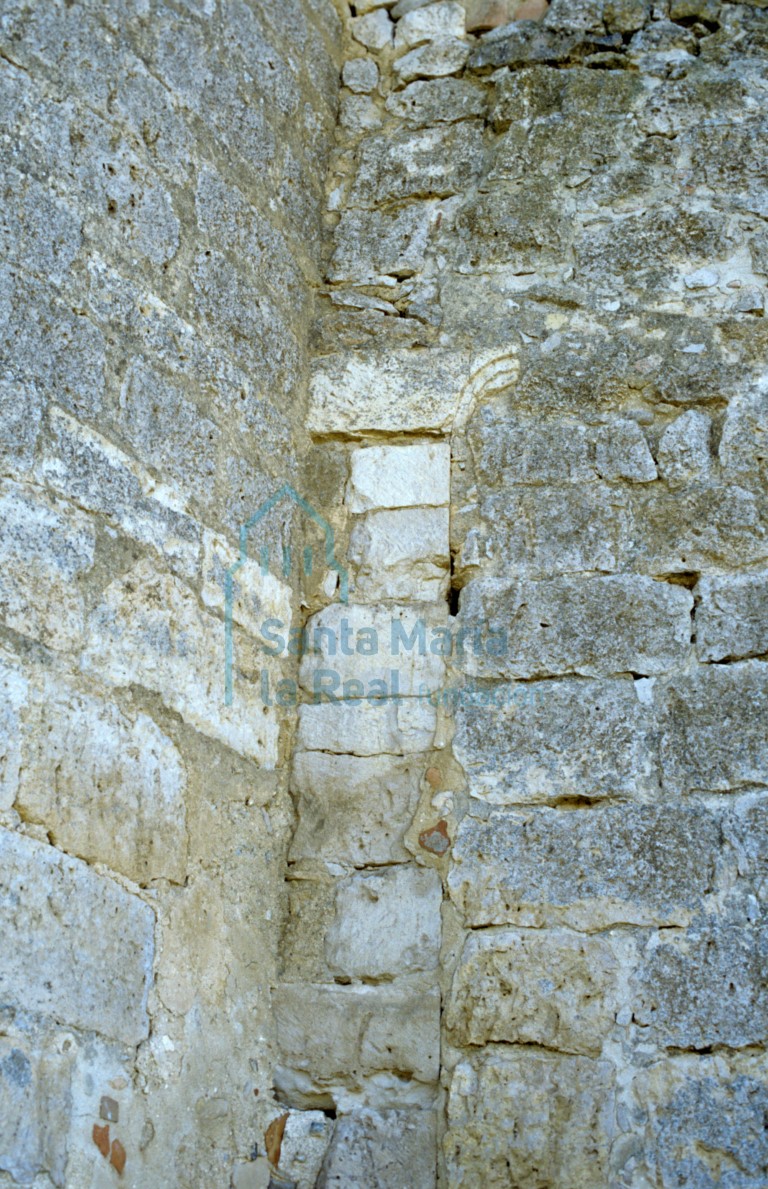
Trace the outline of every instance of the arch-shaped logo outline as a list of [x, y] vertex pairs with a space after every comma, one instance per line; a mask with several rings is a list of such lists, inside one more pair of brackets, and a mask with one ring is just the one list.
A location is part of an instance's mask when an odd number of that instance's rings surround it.
[[248, 559], [248, 535], [251, 529], [286, 496], [293, 500], [323, 531], [325, 539], [325, 557], [328, 568], [337, 572], [340, 586], [340, 602], [348, 603], [349, 585], [347, 569], [339, 563], [335, 556], [335, 533], [328, 520], [313, 508], [289, 483], [285, 483], [241, 526], [239, 537], [239, 559], [225, 571], [225, 706], [233, 703], [233, 622], [234, 576]]

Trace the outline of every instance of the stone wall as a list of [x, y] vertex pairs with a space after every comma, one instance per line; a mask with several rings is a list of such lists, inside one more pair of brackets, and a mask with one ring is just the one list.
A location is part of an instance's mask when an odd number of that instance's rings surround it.
[[[761, 1187], [768, 1181], [765, 954], [768, 589], [764, 293], [768, 264], [764, 115], [768, 16], [763, 4], [708, 0], [364, 0], [336, 14], [329, 1], [4, 5], [0, 62], [6, 124], [3, 499], [0, 905], [9, 956], [0, 969], [0, 1184], [327, 1189]], [[275, 507], [239, 536], [275, 494]]]

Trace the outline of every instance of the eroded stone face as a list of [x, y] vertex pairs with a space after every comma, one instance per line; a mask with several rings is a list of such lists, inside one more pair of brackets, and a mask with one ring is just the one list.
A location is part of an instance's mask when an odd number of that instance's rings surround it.
[[360, 1110], [343, 1117], [338, 1121], [317, 1185], [318, 1189], [339, 1189], [350, 1183], [365, 1185], [410, 1183], [424, 1189], [435, 1189], [437, 1163], [435, 1114], [424, 1110], [382, 1111]]

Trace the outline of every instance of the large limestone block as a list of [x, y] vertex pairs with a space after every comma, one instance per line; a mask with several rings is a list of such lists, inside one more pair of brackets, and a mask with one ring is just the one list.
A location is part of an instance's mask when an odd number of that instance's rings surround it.
[[631, 1134], [617, 1140], [613, 1162], [616, 1183], [655, 1184], [666, 1187], [686, 1185], [714, 1189], [729, 1183], [722, 1172], [735, 1171], [733, 1183], [743, 1189], [762, 1189], [768, 1170], [768, 1138], [764, 1123], [768, 1100], [763, 1058], [725, 1063], [722, 1056], [708, 1057], [697, 1053], [661, 1059], [635, 1074], [631, 1084]]
[[428, 750], [432, 745], [436, 724], [436, 711], [427, 701], [406, 698], [400, 701], [388, 700], [361, 700], [301, 705], [299, 709], [298, 746], [303, 749], [362, 756], [391, 755], [406, 755]]
[[440, 994], [437, 988], [417, 982], [402, 981], [395, 985], [363, 986], [282, 983], [273, 993], [280, 1065], [275, 1072], [275, 1083], [282, 1100], [298, 1107], [326, 1107], [335, 1105], [344, 1112], [356, 1106], [398, 1107], [412, 1105], [429, 1106], [433, 1100], [439, 1069]]
[[565, 576], [539, 582], [523, 581], [511, 584], [494, 578], [473, 580], [462, 590], [460, 623], [464, 625], [469, 639], [479, 625], [495, 637], [494, 647], [466, 648], [464, 666], [470, 674], [489, 677], [529, 677], [576, 673], [591, 677], [630, 672], [642, 675], [657, 675], [685, 662], [690, 650], [692, 597], [689, 590], [645, 577], [621, 574], [607, 577]]
[[695, 590], [699, 600], [696, 612], [696, 645], [699, 658], [704, 661], [718, 661], [768, 653], [768, 575], [764, 571], [715, 577], [702, 577]]
[[113, 703], [82, 693], [64, 680], [45, 678], [25, 723], [22, 738], [23, 766], [17, 804], [25, 820], [41, 823], [49, 830], [60, 848], [90, 862], [100, 862], [141, 884], [160, 877], [184, 883], [187, 847], [185, 799], [186, 773], [177, 748], [147, 715], [127, 716]]
[[425, 268], [427, 247], [442, 205], [437, 200], [412, 203], [401, 209], [393, 211], [348, 210], [343, 212], [334, 233], [334, 249], [329, 272], [329, 280], [337, 282], [345, 281], [357, 284], [373, 283], [380, 276], [409, 277]]
[[542, 1189], [556, 1186], [571, 1189], [595, 1189], [608, 1184], [607, 1173], [614, 1104], [614, 1070], [610, 1062], [492, 1045], [459, 1064], [453, 1074], [448, 1107], [448, 1131], [444, 1142], [451, 1186], [481, 1186], [485, 1189]]
[[447, 589], [450, 554], [449, 543], [449, 509], [444, 508], [405, 508], [371, 512], [359, 519], [352, 529], [347, 556], [353, 571], [353, 593], [356, 600], [394, 599], [435, 602], [443, 597]]
[[564, 923], [580, 929], [591, 929], [614, 923], [687, 924], [715, 880], [720, 844], [720, 823], [714, 815], [700, 806], [601, 806], [570, 811], [543, 808], [523, 813], [493, 809], [485, 822], [468, 816], [462, 821], [454, 847], [454, 865], [448, 877], [449, 892], [470, 925]]
[[397, 134], [392, 137], [370, 136], [360, 147], [357, 173], [350, 196], [350, 206], [372, 207], [391, 201], [400, 201], [412, 197], [445, 198], [463, 191], [474, 183], [482, 172], [484, 157], [482, 126], [476, 122], [465, 122], [452, 125]]
[[761, 661], [750, 660], [727, 666], [700, 666], [654, 690], [654, 699], [659, 708], [661, 771], [664, 790], [673, 794], [697, 791], [727, 792], [751, 785], [766, 785], [768, 766], [768, 667]]
[[435, 1189], [437, 1162], [435, 1113], [426, 1110], [390, 1111], [359, 1110], [339, 1118], [315, 1189], [362, 1189], [375, 1186], [396, 1188], [406, 1186], [412, 1189]]
[[258, 557], [259, 547], [251, 544], [254, 555], [240, 564], [240, 551], [222, 536], [206, 531], [203, 538], [204, 545], [202, 599], [206, 606], [226, 614], [226, 595], [227, 573], [231, 571], [232, 585], [232, 600], [231, 611], [232, 621], [254, 637], [263, 637], [268, 620], [277, 620], [281, 626], [276, 631], [288, 637], [292, 621], [292, 592], [288, 583], [269, 571], [265, 572]]
[[580, 420], [546, 419], [541, 416], [522, 416], [509, 407], [509, 399], [500, 398], [477, 409], [468, 426], [468, 436], [472, 449], [477, 477], [485, 487], [496, 487], [502, 477], [505, 484], [525, 484], [551, 486], [595, 482], [596, 472], [590, 454], [590, 440], [587, 428]]
[[337, 886], [334, 921], [326, 936], [325, 950], [328, 967], [334, 975], [358, 979], [382, 979], [436, 968], [440, 951], [442, 887], [439, 875], [432, 869], [409, 865], [378, 872], [357, 874], [340, 882]]
[[456, 710], [456, 732], [453, 743], [454, 754], [468, 775], [471, 795], [492, 804], [528, 804], [553, 802], [565, 797], [593, 800], [609, 796], [644, 799], [654, 796], [659, 786], [649, 733], [652, 725], [631, 680], [586, 680], [543, 681], [521, 688], [532, 696], [525, 700], [508, 699], [504, 705], [461, 703]]
[[84, 619], [84, 599], [76, 581], [92, 568], [95, 550], [95, 532], [89, 520], [82, 512], [60, 500], [45, 495], [40, 489], [7, 481], [0, 485], [0, 555], [4, 559], [0, 577], [0, 614], [8, 626], [57, 650], [76, 649], [82, 638]]
[[258, 686], [239, 678], [239, 666], [244, 656], [242, 639], [235, 635], [232, 705], [225, 704], [225, 655], [223, 622], [203, 612], [193, 592], [176, 578], [158, 572], [149, 561], [140, 561], [128, 574], [109, 585], [89, 621], [90, 635], [84, 658], [84, 669], [117, 686], [137, 684], [155, 691], [194, 728], [259, 761], [265, 767], [272, 768], [277, 761], [278, 722], [275, 714], [265, 714]]
[[588, 937], [563, 930], [482, 930], [469, 935], [455, 974], [446, 1016], [446, 1025], [461, 1046], [501, 1042], [538, 1045], [575, 1054], [598, 1056], [614, 1024], [617, 1009], [621, 956], [610, 942], [599, 937]]
[[24, 836], [0, 828], [0, 924], [4, 941], [4, 955], [0, 970], [0, 1000], [18, 1007], [48, 1015], [69, 1026], [99, 1033], [134, 1046], [148, 1036], [147, 997], [152, 971], [154, 914], [148, 906], [78, 860]]
[[403, 840], [415, 813], [419, 798], [419, 783], [425, 766], [419, 757], [399, 759], [393, 756], [363, 757], [300, 751], [293, 756], [292, 788], [298, 795], [298, 825], [292, 840], [289, 855], [290, 861], [319, 858], [329, 862], [354, 866], [407, 861], [408, 856]]
[[418, 506], [440, 507], [450, 502], [450, 446], [448, 442], [420, 442], [401, 446], [371, 446], [353, 450], [351, 457], [351, 475], [347, 489], [345, 501], [351, 512], [359, 513], [377, 509], [408, 508]]
[[445, 663], [442, 657], [431, 652], [428, 646], [433, 638], [430, 628], [441, 626], [439, 616], [427, 617], [416, 609], [400, 606], [344, 604], [333, 603], [307, 621], [309, 652], [303, 657], [300, 668], [300, 683], [304, 689], [319, 696], [326, 691], [352, 699], [380, 695], [427, 696], [430, 691], [440, 688], [445, 676]]
[[482, 88], [467, 79], [440, 78], [428, 81], [415, 81], [400, 91], [392, 92], [387, 98], [386, 107], [391, 114], [412, 125], [420, 126], [484, 116], [486, 108], [486, 94]]
[[463, 388], [469, 377], [469, 355], [464, 352], [439, 349], [421, 350], [417, 349], [372, 355], [344, 353], [322, 357], [314, 363], [310, 385], [309, 431], [319, 435], [364, 433], [369, 431], [402, 432], [445, 430], [450, 426]]
[[738, 1048], [750, 1045], [765, 1045], [768, 1035], [768, 990], [765, 977], [768, 960], [768, 936], [759, 921], [753, 925], [698, 923], [684, 934], [662, 941], [657, 937], [652, 939], [633, 981], [633, 1017], [648, 1038], [661, 1046], [697, 1050], [721, 1045]]

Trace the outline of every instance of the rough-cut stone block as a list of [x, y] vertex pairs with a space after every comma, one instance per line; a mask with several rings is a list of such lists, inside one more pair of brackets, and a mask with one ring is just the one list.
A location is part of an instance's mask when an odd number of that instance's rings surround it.
[[586, 801], [612, 796], [627, 798], [650, 798], [659, 790], [649, 737], [650, 722], [630, 680], [544, 681], [521, 689], [534, 695], [529, 701], [506, 699], [497, 704], [460, 704], [456, 712], [457, 729], [453, 744], [454, 753], [468, 775], [471, 795], [494, 805], [548, 803], [562, 798], [580, 798]]
[[596, 468], [601, 477], [609, 481], [622, 480], [641, 483], [652, 482], [657, 476], [657, 469], [644, 434], [637, 423], [628, 419], [621, 419], [606, 427], [599, 433], [596, 445]]
[[4, 559], [0, 577], [0, 612], [8, 626], [57, 650], [76, 649], [82, 637], [84, 617], [84, 600], [75, 580], [92, 568], [95, 549], [95, 532], [87, 517], [62, 501], [47, 497], [38, 489], [7, 482], [0, 485], [0, 555]]
[[35, 386], [3, 379], [0, 383], [0, 421], [3, 426], [3, 433], [0, 439], [0, 466], [4, 472], [19, 477], [31, 467], [41, 424], [44, 402], [41, 394]]
[[115, 685], [139, 684], [155, 691], [193, 727], [272, 768], [277, 761], [278, 722], [275, 715], [265, 715], [258, 685], [239, 679], [239, 666], [245, 660], [244, 641], [235, 634], [233, 669], [233, 702], [228, 707], [225, 702], [225, 663], [224, 634], [221, 621], [202, 612], [194, 594], [179, 580], [158, 572], [150, 563], [142, 560], [125, 577], [110, 584], [90, 620], [90, 636], [84, 659], [85, 668]]
[[293, 758], [292, 788], [297, 795], [298, 826], [292, 840], [289, 855], [292, 862], [319, 857], [328, 862], [357, 866], [407, 861], [409, 856], [402, 841], [412, 821], [419, 799], [419, 782], [424, 767], [418, 758], [400, 759], [390, 756], [362, 757], [298, 751]]
[[722, 1045], [737, 1048], [752, 1045], [765, 1045], [768, 1035], [768, 991], [765, 974], [768, 957], [768, 937], [760, 922], [751, 927], [726, 923], [698, 922], [684, 934], [668, 940], [652, 939], [633, 980], [633, 1018], [649, 1039], [662, 1046], [684, 1049], [699, 1049]]
[[351, 457], [351, 474], [345, 501], [351, 512], [358, 513], [376, 509], [390, 509], [420, 506], [439, 506], [448, 504], [450, 493], [450, 445], [446, 442], [427, 442], [400, 446], [374, 446], [353, 450]]
[[0, 971], [0, 1001], [25, 1009], [40, 1012], [70, 1026], [100, 1033], [133, 1046], [148, 1036], [147, 995], [152, 972], [154, 914], [148, 906], [78, 860], [24, 836], [0, 828], [0, 922], [4, 939], [4, 956]]
[[702, 577], [694, 591], [698, 599], [696, 614], [696, 648], [700, 659], [704, 661], [729, 660], [768, 653], [768, 573], [757, 572], [716, 577]]
[[70, 1041], [66, 1048], [55, 1037], [44, 1034], [33, 1039], [30, 1035], [0, 1037], [0, 1174], [9, 1173], [14, 1183], [26, 1185], [35, 1183], [36, 1174], [47, 1172], [56, 1188], [65, 1186], [71, 1106], [72, 1047]]
[[443, 597], [447, 588], [450, 556], [449, 543], [449, 509], [445, 508], [403, 508], [370, 512], [358, 521], [352, 529], [347, 556], [353, 571], [353, 593], [357, 600], [397, 599], [435, 602]]
[[710, 811], [695, 805], [684, 808], [677, 806], [607, 806], [571, 811], [540, 809], [525, 812], [492, 810], [484, 822], [467, 816], [461, 823], [453, 850], [455, 863], [448, 877], [449, 892], [471, 925], [512, 924], [536, 926], [550, 922], [568, 924], [580, 930], [615, 923], [687, 924], [714, 881], [720, 847], [720, 823]]
[[746, 786], [768, 784], [768, 666], [759, 661], [745, 661], [734, 665], [699, 667], [654, 691], [654, 698], [659, 707], [661, 730], [661, 772], [664, 789], [674, 794], [696, 791], [726, 792]]
[[563, 577], [537, 582], [506, 583], [496, 579], [475, 579], [462, 591], [460, 623], [465, 627], [468, 639], [480, 626], [487, 632], [487, 644], [477, 651], [468, 644], [463, 665], [469, 673], [487, 677], [528, 677], [575, 673], [587, 676], [603, 676], [626, 672], [655, 676], [685, 662], [690, 650], [692, 596], [688, 590], [644, 577], [624, 574], [606, 577]]
[[438, 1074], [440, 1049], [439, 1036], [440, 996], [437, 988], [403, 980], [394, 986], [336, 986], [316, 984], [282, 984], [272, 993], [281, 1065], [275, 1070], [275, 1084], [281, 1099], [299, 1108], [336, 1106], [343, 1110], [362, 1105], [384, 1107], [431, 1104]]
[[387, 201], [400, 201], [413, 196], [445, 198], [464, 191], [480, 176], [483, 164], [482, 128], [477, 124], [469, 122], [399, 134], [391, 138], [376, 135], [364, 141], [360, 149], [358, 171], [350, 197], [350, 205], [371, 207]]
[[17, 659], [8, 653], [2, 652], [0, 656], [0, 810], [10, 808], [14, 803], [18, 790], [20, 773], [23, 760], [20, 742], [20, 713], [26, 705], [28, 690], [28, 682]]
[[445, 77], [461, 72], [469, 56], [469, 46], [460, 38], [442, 38], [420, 46], [396, 61], [394, 68], [401, 82], [408, 82], [417, 79], [432, 79]]
[[350, 282], [357, 285], [375, 283], [380, 276], [410, 277], [424, 270], [429, 242], [441, 208], [440, 201], [414, 202], [399, 210], [373, 211], [352, 210], [343, 212], [334, 234], [334, 250], [329, 271], [329, 279], [336, 282]]
[[430, 620], [416, 609], [395, 605], [333, 604], [310, 617], [306, 625], [309, 650], [301, 661], [300, 684], [318, 699], [327, 693], [352, 700], [365, 697], [424, 696], [441, 687], [445, 676], [444, 658], [429, 651], [432, 622], [437, 626], [448, 617], [435, 614]]
[[694, 1054], [659, 1060], [636, 1074], [631, 1083], [632, 1106], [632, 1135], [616, 1139], [615, 1183], [632, 1178], [633, 1183], [717, 1189], [731, 1182], [740, 1189], [762, 1189], [768, 1168], [768, 1138], [764, 1122], [768, 1104], [763, 1058], [726, 1067], [721, 1056], [711, 1057]]
[[[253, 636], [262, 638], [267, 620], [277, 620], [282, 625], [278, 631], [287, 638], [292, 622], [292, 594], [290, 586], [270, 572], [264, 572], [259, 561], [252, 558], [239, 565], [240, 551], [222, 536], [205, 531], [204, 546], [202, 598], [207, 607], [226, 613], [226, 591], [227, 573], [232, 570], [232, 620]], [[258, 545], [254, 551], [258, 554]]]
[[466, 79], [441, 78], [429, 81], [414, 81], [403, 90], [394, 92], [387, 98], [386, 107], [391, 114], [415, 126], [420, 126], [480, 117], [485, 114], [487, 99], [482, 88]]
[[585, 1189], [606, 1185], [614, 1103], [614, 1068], [608, 1061], [490, 1046], [457, 1065], [452, 1079], [448, 1109], [448, 1131], [445, 1144], [451, 1184], [481, 1186], [485, 1189], [539, 1189], [551, 1186]]
[[559, 930], [533, 931], [489, 930], [476, 932], [469, 936], [456, 972], [446, 1016], [446, 1024], [460, 1045], [482, 1045], [492, 1041], [539, 1045], [569, 1053], [598, 1056], [613, 1026], [618, 1005], [617, 987], [621, 958], [607, 941]]
[[434, 870], [410, 865], [395, 867], [386, 871], [353, 875], [337, 884], [335, 918], [326, 936], [325, 950], [328, 967], [334, 975], [359, 979], [379, 979], [433, 969], [437, 966], [440, 948], [442, 888], [440, 877]]
[[377, 65], [371, 58], [358, 58], [345, 62], [342, 72], [342, 79], [345, 86], [355, 93], [368, 94], [376, 88], [379, 80], [379, 73]]
[[[316, 1189], [317, 1179], [330, 1141], [335, 1129], [334, 1121], [319, 1111], [290, 1111], [286, 1120], [280, 1150], [279, 1169], [282, 1176], [296, 1183], [296, 1189]], [[267, 1168], [267, 1189], [269, 1189], [269, 1168]]]
[[380, 51], [391, 44], [393, 31], [393, 27], [387, 12], [382, 8], [380, 8], [353, 19], [351, 23], [351, 30], [353, 38], [371, 50]]
[[419, 1189], [435, 1189], [437, 1162], [436, 1137], [436, 1121], [434, 1113], [426, 1110], [382, 1111], [361, 1110], [342, 1117], [336, 1123], [334, 1134], [317, 1183], [317, 1189], [347, 1189], [351, 1186], [412, 1186]]
[[399, 432], [445, 429], [450, 426], [463, 388], [469, 377], [469, 356], [462, 352], [434, 349], [430, 350], [397, 351], [377, 356], [352, 353], [322, 357], [313, 366], [308, 427], [315, 435], [358, 434], [370, 431]]
[[468, 436], [473, 448], [477, 474], [484, 487], [496, 487], [503, 476], [504, 484], [530, 484], [551, 486], [565, 484], [582, 484], [595, 480], [595, 470], [590, 458], [589, 439], [585, 426], [578, 421], [546, 420], [540, 417], [521, 417], [509, 408], [509, 401], [502, 400], [481, 406], [473, 416], [468, 428]]
[[666, 429], [659, 444], [658, 459], [659, 473], [669, 484], [677, 486], [689, 480], [706, 477], [711, 467], [710, 437], [712, 426], [711, 419], [704, 413], [698, 410], [688, 410]]
[[17, 803], [26, 821], [41, 823], [49, 830], [60, 848], [90, 862], [100, 862], [140, 883], [163, 877], [182, 884], [186, 874], [185, 769], [172, 741], [144, 713], [131, 720], [115, 705], [81, 693], [66, 682], [49, 678], [36, 694], [34, 707], [27, 716], [22, 736], [23, 769]]
[[422, 43], [448, 37], [462, 37], [465, 32], [465, 12], [463, 6], [453, 0], [442, 0], [442, 2], [431, 4], [408, 13], [398, 21], [395, 31], [395, 49], [401, 51], [407, 48], [412, 48]]
[[428, 750], [432, 744], [436, 723], [436, 712], [429, 702], [406, 698], [401, 701], [360, 700], [304, 705], [299, 706], [298, 746], [304, 749], [362, 756], [375, 756], [380, 754], [405, 755]]

